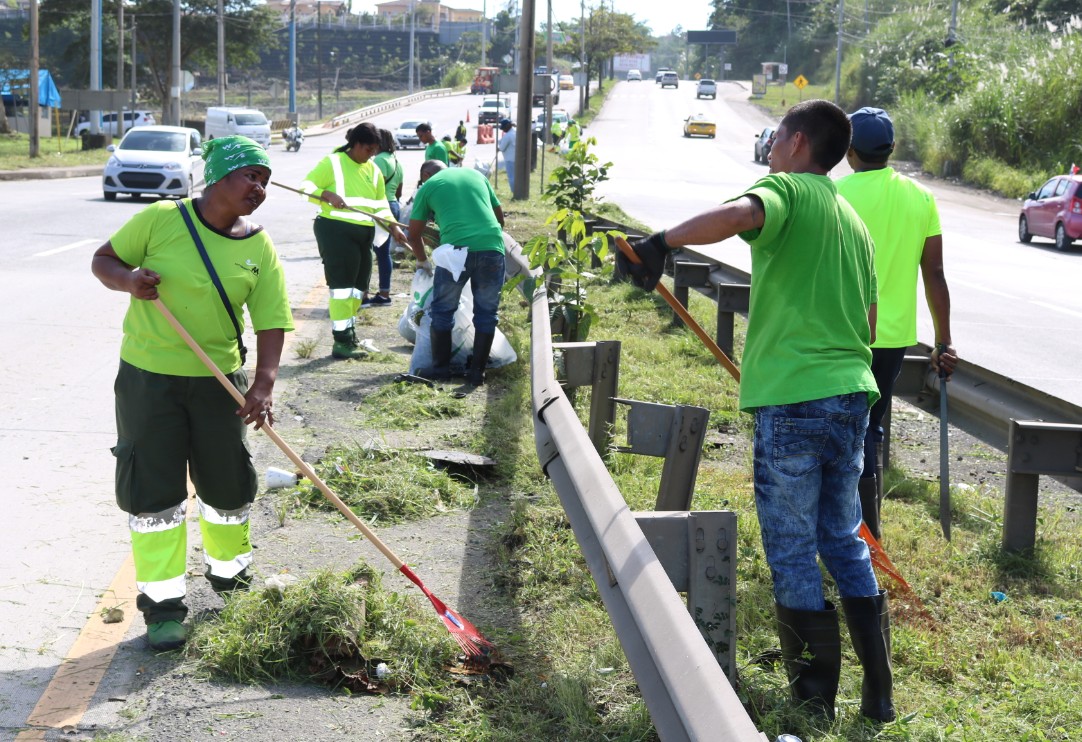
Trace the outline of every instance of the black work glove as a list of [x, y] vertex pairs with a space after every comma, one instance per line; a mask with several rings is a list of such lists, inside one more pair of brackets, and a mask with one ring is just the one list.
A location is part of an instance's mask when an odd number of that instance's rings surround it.
[[628, 276], [634, 285], [647, 291], [653, 291], [664, 272], [665, 260], [671, 250], [664, 238], [664, 232], [657, 232], [649, 237], [631, 244], [632, 248], [640, 260], [642, 264], [634, 264], [621, 252], [617, 252], [617, 262], [622, 273]]

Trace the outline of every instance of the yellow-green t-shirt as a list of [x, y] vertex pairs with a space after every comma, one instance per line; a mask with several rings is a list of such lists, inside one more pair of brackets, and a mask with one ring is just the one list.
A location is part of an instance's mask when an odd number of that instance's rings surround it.
[[432, 160], [438, 160], [442, 162], [446, 165], [450, 164], [446, 146], [439, 139], [426, 146], [424, 155], [425, 161]]
[[765, 212], [763, 228], [739, 235], [752, 246], [752, 284], [740, 392], [740, 409], [748, 411], [761, 406], [797, 403], [862, 391], [868, 394], [869, 407], [880, 397], [870, 367], [871, 358], [868, 310], [877, 298], [872, 241], [863, 223], [825, 175], [779, 173], [760, 178], [745, 194], [759, 197]]
[[909, 347], [917, 342], [917, 277], [926, 239], [941, 234], [940, 220], [934, 197], [926, 187], [888, 168], [854, 173], [836, 181], [837, 190], [851, 205], [864, 222], [875, 243], [875, 265], [879, 286], [876, 339], [872, 347], [883, 348]]
[[[386, 186], [383, 174], [372, 158], [363, 163], [357, 163], [346, 152], [333, 152], [320, 160], [301, 184], [300, 190], [311, 195], [313, 201], [319, 204], [322, 217], [371, 226], [375, 222], [366, 214], [374, 214], [388, 220], [394, 219], [388, 204]], [[318, 199], [328, 188], [342, 197], [348, 207], [366, 212], [336, 209], [326, 202]], [[381, 244], [384, 238], [380, 238], [375, 244]]]
[[[235, 329], [174, 201], [160, 201], [138, 212], [110, 238], [110, 243], [121, 260], [132, 266], [151, 270], [162, 276], [158, 290], [161, 300], [224, 373], [233, 373], [241, 364]], [[254, 331], [275, 329], [294, 330], [282, 267], [270, 238], [262, 228], [243, 237], [228, 237], [205, 224], [188, 198], [181, 202], [188, 210], [243, 330], [246, 305]], [[200, 377], [212, 375], [152, 303], [132, 297], [123, 324], [121, 359], [143, 370], [167, 375]]]

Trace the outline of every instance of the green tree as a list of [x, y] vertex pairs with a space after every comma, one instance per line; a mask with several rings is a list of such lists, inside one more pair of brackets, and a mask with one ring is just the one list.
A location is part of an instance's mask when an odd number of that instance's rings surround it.
[[[596, 71], [599, 90], [602, 86], [605, 62], [617, 54], [649, 51], [656, 45], [648, 27], [643, 23], [635, 21], [633, 15], [611, 11], [602, 4], [599, 8], [591, 8], [585, 22], [585, 60], [581, 59], [582, 35], [578, 22], [564, 22], [558, 26], [566, 35], [566, 41], [554, 49], [554, 53], [579, 61], [589, 80]], [[589, 91], [587, 87], [586, 104], [589, 105]]]
[[[172, 63], [172, 0], [133, 0], [125, 3], [125, 16], [137, 18], [137, 52], [142, 63], [137, 76], [149, 86], [153, 97], [162, 105], [169, 97], [169, 79]], [[226, 58], [229, 69], [242, 69], [256, 65], [262, 51], [277, 45], [274, 29], [278, 24], [277, 18], [266, 7], [251, 0], [226, 0]], [[181, 68], [217, 70], [217, 0], [184, 0], [181, 11]], [[89, 37], [90, 20], [89, 3], [73, 3], [68, 0], [42, 0], [40, 8], [41, 35], [65, 29], [74, 32], [74, 40], [65, 53], [63, 58], [78, 71], [79, 78], [69, 82], [73, 85], [89, 85]], [[105, 60], [115, 59], [117, 46], [116, 14], [118, 0], [103, 0], [103, 24], [102, 53]], [[123, 87], [115, 78], [115, 65], [106, 63], [103, 67], [103, 86]], [[130, 52], [130, 40], [124, 47]]]

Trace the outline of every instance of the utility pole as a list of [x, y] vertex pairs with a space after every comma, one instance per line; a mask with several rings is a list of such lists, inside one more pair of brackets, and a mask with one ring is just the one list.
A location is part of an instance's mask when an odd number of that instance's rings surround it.
[[838, 5], [837, 28], [837, 40], [834, 103], [840, 105], [840, 81], [842, 57], [843, 24], [844, 20], [844, 0], [839, 0]]
[[289, 47], [289, 117], [292, 123], [297, 123], [296, 110], [296, 34], [295, 11], [296, 0], [291, 0], [290, 5], [290, 24]]
[[217, 5], [217, 64], [218, 86], [218, 105], [221, 106], [225, 104], [225, 44], [224, 19], [224, 0], [218, 0]]
[[487, 29], [487, 0], [483, 0], [483, 4], [481, 30], [481, 49], [480, 66], [482, 67], [486, 66], [486, 51]]
[[408, 94], [413, 94], [414, 90], [414, 69], [415, 47], [415, 17], [414, 0], [410, 0], [409, 8], [410, 18], [409, 53], [408, 73], [409, 77], [408, 84]]
[[520, 25], [521, 57], [518, 75], [518, 101], [516, 123], [517, 128], [515, 160], [515, 187], [513, 197], [516, 200], [528, 199], [530, 194], [530, 175], [532, 139], [531, 114], [533, 91], [534, 49], [535, 41], [535, 0], [526, 0], [522, 4], [522, 13]]
[[180, 44], [181, 36], [180, 29], [181, 13], [180, 0], [173, 1], [172, 55], [171, 82], [170, 91], [170, 123], [177, 126], [181, 125], [181, 117], [180, 94], [182, 84], [181, 75], [181, 51]]
[[[91, 0], [90, 56], [90, 89], [94, 91], [101, 91], [101, 25], [102, 7], [101, 0]], [[90, 111], [90, 132], [95, 135], [100, 133], [101, 111]]]
[[583, 74], [583, 84], [580, 88], [580, 99], [579, 114], [580, 116], [584, 114], [589, 103], [589, 69], [585, 49], [585, 29], [584, 0], [580, 0], [580, 70]]
[[131, 51], [132, 60], [131, 67], [131, 103], [130, 107], [133, 112], [135, 109], [137, 96], [136, 89], [136, 74], [137, 60], [136, 51], [137, 29], [136, 16], [132, 14], [132, 28], [131, 32], [132, 36]]
[[[116, 91], [122, 90], [124, 77], [124, 3], [119, 1], [117, 15], [117, 31], [118, 41], [117, 45], [116, 74]], [[122, 137], [124, 132], [123, 121], [123, 104], [117, 99], [117, 135]], [[132, 122], [134, 126], [134, 110], [133, 113]]]
[[317, 0], [317, 17], [316, 40], [317, 66], [317, 89], [318, 111], [318, 118], [321, 122], [323, 118], [323, 97], [322, 74], [322, 59], [320, 34], [321, 30], [321, 0]]
[[30, 91], [29, 112], [30, 116], [29, 127], [29, 157], [32, 159], [40, 157], [40, 125], [39, 101], [40, 95], [39, 86], [39, 39], [38, 16], [38, 0], [31, 0], [29, 25], [31, 50], [29, 87]]

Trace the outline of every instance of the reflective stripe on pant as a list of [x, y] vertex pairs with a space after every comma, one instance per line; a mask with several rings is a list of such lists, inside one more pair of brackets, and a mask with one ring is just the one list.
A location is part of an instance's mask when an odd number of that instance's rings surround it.
[[361, 304], [361, 293], [355, 289], [335, 288], [330, 290], [329, 305], [329, 315], [332, 322], [332, 329], [336, 331], [346, 330], [354, 325], [354, 317]]
[[199, 523], [203, 541], [204, 561], [207, 566], [209, 576], [230, 580], [241, 573], [252, 563], [252, 551], [250, 540], [249, 520], [250, 506], [246, 505], [235, 510], [222, 510], [216, 509], [197, 499], [199, 511]]
[[133, 514], [129, 516], [129, 524], [138, 591], [155, 603], [183, 598], [185, 594], [185, 584], [187, 533], [184, 521], [187, 501], [162, 512]]

